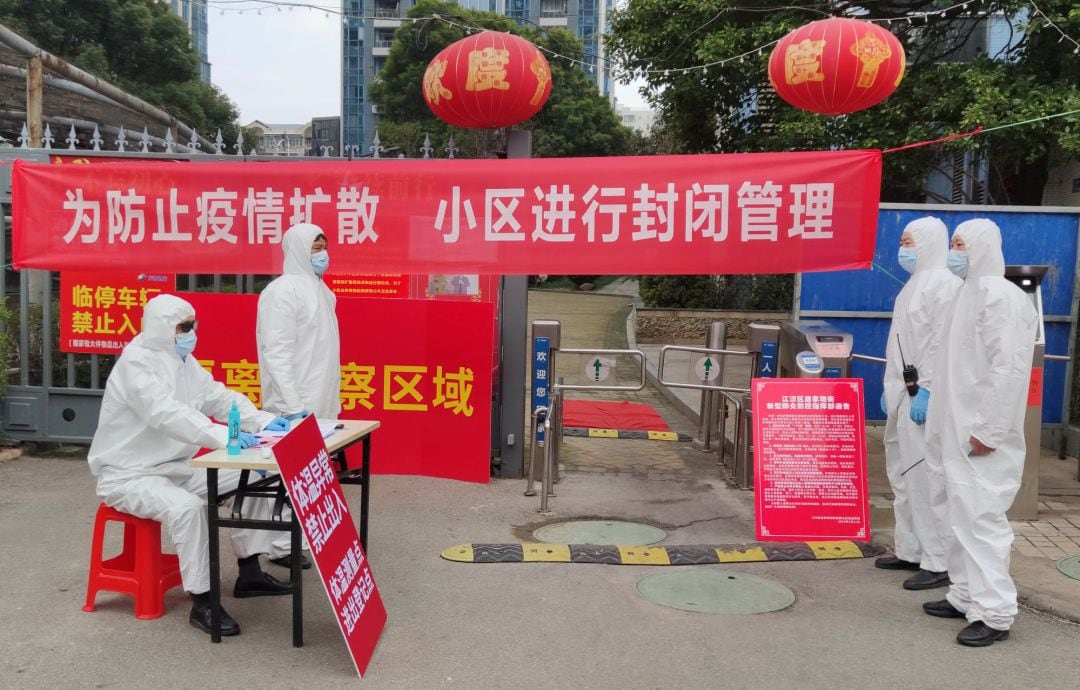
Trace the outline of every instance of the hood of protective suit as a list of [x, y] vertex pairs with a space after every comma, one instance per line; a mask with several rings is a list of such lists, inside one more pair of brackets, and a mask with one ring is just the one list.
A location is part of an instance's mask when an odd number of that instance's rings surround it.
[[946, 268], [949, 243], [948, 230], [944, 223], [936, 217], [927, 216], [910, 222], [903, 230], [910, 233], [914, 239], [917, 258], [916, 272]]
[[954, 235], [960, 237], [965, 243], [968, 259], [968, 267], [967, 278], [990, 276], [1005, 276], [1005, 263], [1002, 251], [1002, 241], [999, 227], [990, 219], [974, 219], [961, 223], [956, 229]]
[[302, 275], [316, 277], [311, 262], [311, 247], [317, 236], [321, 234], [325, 234], [319, 226], [307, 223], [293, 225], [284, 235], [282, 242], [282, 248], [284, 255], [283, 274], [290, 275]]
[[174, 351], [177, 325], [195, 315], [194, 307], [188, 302], [174, 295], [164, 294], [150, 299], [144, 307], [142, 332], [139, 337], [143, 345], [152, 349], [164, 349], [170, 351]]

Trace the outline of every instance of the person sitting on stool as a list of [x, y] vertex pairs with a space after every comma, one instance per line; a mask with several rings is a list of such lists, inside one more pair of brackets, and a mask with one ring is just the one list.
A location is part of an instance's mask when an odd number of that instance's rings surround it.
[[[91, 471], [97, 478], [97, 493], [106, 505], [137, 517], [157, 520], [166, 526], [177, 551], [183, 586], [193, 599], [189, 620], [192, 625], [210, 634], [211, 622], [206, 470], [193, 467], [189, 462], [199, 448], [220, 449], [227, 446], [228, 428], [208, 418], [226, 419], [233, 402], [241, 412], [242, 430], [288, 430], [288, 422], [255, 408], [246, 396], [227, 389], [209, 375], [192, 355], [196, 340], [195, 311], [191, 304], [176, 296], [162, 294], [145, 303], [142, 331], [124, 350], [109, 375], [102, 402], [98, 426], [87, 457]], [[238, 598], [290, 594], [292, 586], [262, 572], [258, 554], [269, 552], [275, 532], [264, 530], [231, 530], [231, 541], [240, 568], [233, 595]], [[271, 519], [271, 498], [256, 498], [244, 503], [247, 518]], [[219, 471], [219, 491], [226, 492], [238, 487], [241, 471]], [[238, 635], [241, 628], [222, 608], [221, 635]], [[241, 446], [248, 447], [258, 442], [251, 433], [240, 433]]]

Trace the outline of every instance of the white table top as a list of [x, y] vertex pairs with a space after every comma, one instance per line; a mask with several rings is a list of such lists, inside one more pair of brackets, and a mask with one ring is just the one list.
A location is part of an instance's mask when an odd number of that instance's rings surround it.
[[[273, 454], [273, 448], [268, 449], [271, 457], [263, 458], [261, 449], [255, 448], [243, 449], [239, 455], [228, 455], [227, 449], [220, 449], [192, 459], [190, 464], [195, 467], [240, 470], [264, 470], [277, 471], [277, 464]], [[343, 429], [338, 429], [330, 436], [324, 439], [328, 452], [332, 453], [369, 435], [380, 426], [380, 422], [372, 420], [337, 420], [336, 423], [343, 425]]]

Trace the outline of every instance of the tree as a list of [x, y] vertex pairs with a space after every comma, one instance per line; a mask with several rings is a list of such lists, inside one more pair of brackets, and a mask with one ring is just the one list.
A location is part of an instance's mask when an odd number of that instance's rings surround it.
[[[767, 84], [768, 47], [751, 57], [700, 70], [678, 71], [755, 51], [809, 21], [822, 18], [821, 3], [800, 0], [783, 3], [749, 0], [633, 0], [615, 13], [607, 45], [613, 59], [631, 73], [645, 76], [649, 100], [658, 107], [674, 152], [821, 150], [832, 148], [885, 148], [971, 130], [980, 124], [990, 127], [1080, 108], [1080, 55], [1042, 17], [1027, 15], [1032, 6], [1021, 0], [988, 0], [968, 6], [930, 0], [885, 0], [881, 3], [837, 2], [827, 6], [835, 16], [905, 19], [888, 25], [904, 45], [908, 61], [906, 74], [896, 93], [878, 106], [842, 117], [826, 117], [798, 110], [780, 101]], [[1056, 150], [1075, 157], [1080, 151], [1080, 118], [1072, 116], [885, 156], [882, 198], [891, 201], [925, 201], [924, 182], [945, 153], [971, 150], [990, 159], [991, 169], [990, 203], [1039, 204], [1051, 157]], [[1002, 54], [969, 58], [976, 43], [969, 40], [983, 24], [971, 18], [997, 14], [1014, 18], [1020, 32]], [[1080, 14], [1072, 0], [1045, 0], [1038, 5], [1069, 36], [1080, 36]]]
[[[381, 114], [379, 131], [382, 144], [401, 146], [406, 155], [414, 155], [428, 133], [436, 150], [445, 147], [451, 133], [462, 157], [482, 157], [505, 148], [505, 131], [454, 129], [436, 118], [424, 102], [420, 87], [427, 65], [441, 49], [466, 36], [463, 26], [515, 33], [562, 57], [556, 58], [547, 53], [552, 73], [552, 90], [548, 102], [536, 116], [518, 126], [533, 131], [533, 154], [538, 157], [623, 155], [630, 152], [633, 135], [629, 129], [621, 125], [607, 100], [598, 93], [594, 83], [584, 71], [571, 63], [572, 59], [580, 60], [583, 53], [582, 43], [565, 29], [552, 28], [543, 32], [518, 26], [514, 21], [496, 14], [464, 9], [456, 4], [431, 0], [421, 0], [408, 12], [411, 17], [430, 19], [404, 23], [397, 31], [385, 65], [372, 87], [371, 95]], [[435, 18], [435, 14], [454, 19], [452, 24]]]
[[[41, 47], [165, 110], [182, 122], [211, 137], [219, 127], [227, 141], [236, 141], [238, 131], [236, 106], [220, 90], [198, 79], [198, 58], [187, 29], [180, 18], [171, 13], [167, 3], [147, 0], [0, 0], [0, 24], [6, 25]], [[253, 137], [248, 143], [249, 148], [255, 144]]]

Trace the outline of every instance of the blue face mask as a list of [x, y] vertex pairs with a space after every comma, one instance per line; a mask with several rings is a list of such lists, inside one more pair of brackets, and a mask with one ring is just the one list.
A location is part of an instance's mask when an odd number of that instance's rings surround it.
[[907, 247], [900, 247], [898, 253], [898, 263], [903, 269], [909, 273], [914, 273], [917, 262], [917, 251], [915, 248]]
[[320, 277], [325, 273], [329, 265], [329, 259], [328, 252], [324, 250], [311, 255], [311, 262], [314, 273]]
[[175, 348], [178, 355], [183, 359], [192, 353], [196, 345], [197, 338], [196, 333], [194, 331], [186, 333], [181, 333], [176, 335]]
[[959, 277], [966, 278], [969, 268], [967, 251], [950, 250], [948, 254], [947, 265], [950, 271]]

